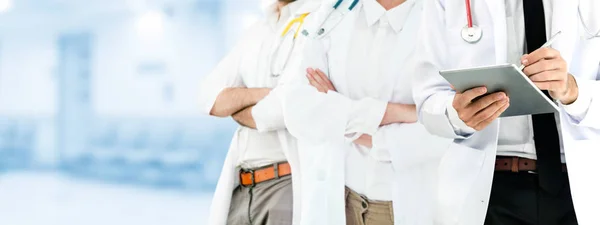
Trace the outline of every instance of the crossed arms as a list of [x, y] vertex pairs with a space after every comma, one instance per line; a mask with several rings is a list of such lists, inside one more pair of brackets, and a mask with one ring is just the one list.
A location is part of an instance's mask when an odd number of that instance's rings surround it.
[[[413, 123], [417, 121], [416, 109], [415, 105], [403, 104], [388, 102], [382, 119], [379, 126], [383, 126], [392, 124], [397, 123]], [[325, 74], [321, 70], [317, 69], [308, 68], [306, 76], [308, 80], [310, 85], [316, 88], [319, 92], [326, 93], [329, 91], [337, 91], [332, 83]], [[361, 134], [357, 139], [353, 141], [356, 144], [364, 146], [371, 148], [373, 144], [372, 143], [372, 136], [368, 134]]]
[[251, 128], [256, 129], [256, 123], [252, 115], [252, 110], [257, 103], [268, 95], [271, 90], [270, 88], [243, 88], [240, 87], [236, 88], [226, 88], [221, 91], [217, 97], [210, 112], [210, 115], [220, 117], [228, 117], [230, 116], [241, 125]]

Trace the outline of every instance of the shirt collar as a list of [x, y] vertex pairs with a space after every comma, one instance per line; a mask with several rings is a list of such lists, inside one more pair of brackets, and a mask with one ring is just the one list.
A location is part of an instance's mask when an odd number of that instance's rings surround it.
[[280, 15], [279, 13], [278, 15], [277, 8], [277, 3], [273, 4], [271, 7], [271, 9], [268, 14], [268, 22], [271, 27], [273, 30], [277, 30], [280, 24], [289, 20], [291, 18], [290, 17], [294, 16], [296, 12], [302, 5], [303, 0], [299, 0], [290, 3], [281, 9]]
[[362, 0], [364, 1], [363, 5], [365, 13], [367, 24], [369, 27], [373, 25], [379, 21], [382, 17], [386, 16], [391, 26], [395, 32], [399, 32], [402, 30], [411, 10], [415, 4], [415, 0], [408, 0], [400, 5], [393, 8], [386, 12], [385, 8], [379, 4], [376, 0]]

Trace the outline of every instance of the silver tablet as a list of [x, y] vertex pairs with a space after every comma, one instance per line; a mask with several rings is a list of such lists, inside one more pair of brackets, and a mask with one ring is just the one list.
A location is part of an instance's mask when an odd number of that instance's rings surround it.
[[503, 91], [510, 97], [510, 106], [500, 117], [505, 117], [551, 113], [559, 112], [558, 106], [539, 89], [534, 84], [528, 77], [519, 70], [517, 66], [510, 64], [505, 65], [501, 65], [462, 69], [440, 71], [440, 75], [444, 77], [448, 82], [454, 86], [457, 92], [461, 93], [465, 91], [476, 87], [485, 86], [488, 90], [488, 94]]

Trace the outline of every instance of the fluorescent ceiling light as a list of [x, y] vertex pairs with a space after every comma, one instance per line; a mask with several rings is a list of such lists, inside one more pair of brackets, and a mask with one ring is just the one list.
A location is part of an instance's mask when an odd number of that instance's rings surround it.
[[12, 7], [12, 0], [0, 0], [0, 13], [3, 13], [9, 11]]

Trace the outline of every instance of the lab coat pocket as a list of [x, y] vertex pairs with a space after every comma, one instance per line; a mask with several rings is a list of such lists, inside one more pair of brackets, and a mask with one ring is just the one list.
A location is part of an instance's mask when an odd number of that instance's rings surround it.
[[481, 30], [483, 31], [482, 38], [476, 43], [469, 43], [464, 40], [461, 35], [462, 27], [451, 27], [446, 29], [446, 38], [448, 42], [448, 52], [447, 65], [453, 65], [453, 68], [446, 68], [448, 69], [467, 68], [479, 66], [493, 65], [496, 61], [495, 52], [495, 46], [492, 27], [482, 25]]
[[484, 162], [485, 154], [483, 150], [476, 149], [454, 143], [452, 143], [447, 152], [441, 160], [438, 172], [439, 177], [438, 180], [439, 184], [438, 189], [438, 220], [444, 224], [456, 224], [462, 211], [468, 195], [473, 185], [479, 174]]

